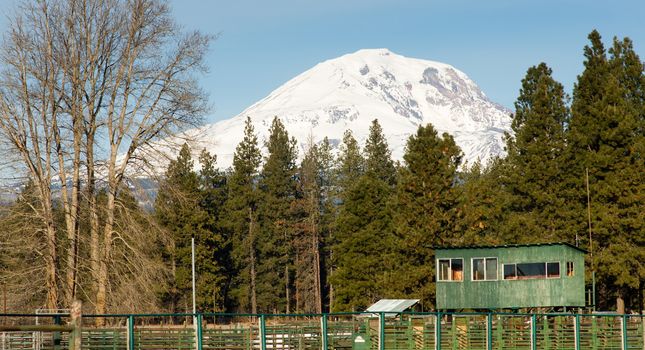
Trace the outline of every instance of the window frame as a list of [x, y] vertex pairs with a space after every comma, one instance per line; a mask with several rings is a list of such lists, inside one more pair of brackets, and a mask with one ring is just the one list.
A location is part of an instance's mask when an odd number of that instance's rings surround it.
[[[456, 258], [437, 258], [436, 261], [436, 282], [463, 282], [465, 278], [464, 275], [465, 271], [464, 264], [464, 258], [458, 257], [454, 257]], [[452, 269], [452, 260], [461, 260], [462, 262], [462, 279], [460, 280], [453, 280], [452, 277], [453, 276]], [[440, 279], [439, 280], [440, 275], [440, 271], [439, 267], [442, 260], [448, 260], [449, 264], [448, 269], [448, 276], [451, 278], [446, 280]]]
[[[511, 278], [507, 279], [505, 278], [503, 270], [502, 271], [502, 280], [507, 281], [531, 280], [536, 280], [557, 279], [562, 278], [562, 274], [561, 269], [562, 261], [544, 261], [544, 269], [545, 273], [543, 277], [525, 278], [519, 278], [517, 271], [517, 264], [541, 264], [541, 262], [527, 262], [505, 263], [502, 264], [502, 269], [506, 266], [511, 265], [515, 266], [515, 278]], [[549, 277], [548, 270], [548, 264], [552, 264], [557, 262], [558, 266], [558, 276], [554, 277]]]
[[[548, 261], [544, 263], [546, 264], [545, 265], [546, 279], [558, 279], [562, 277], [561, 270], [561, 262], [559, 261]], [[558, 264], [558, 276], [556, 277], [549, 277], [549, 273], [548, 268], [549, 264], [553, 264], [556, 263]]]
[[[503, 263], [502, 266], [502, 280], [506, 281], [517, 280], [518, 280], [517, 273], [517, 263]], [[509, 278], [507, 279], [505, 275], [505, 267], [507, 266], [513, 266], [514, 268], [514, 278]]]
[[[473, 282], [486, 282], [499, 281], [499, 258], [497, 257], [490, 256], [486, 257], [472, 257], [471, 260], [471, 279], [469, 279]], [[474, 279], [474, 275], [475, 271], [474, 266], [474, 260], [475, 260], [478, 259], [484, 260], [484, 279]], [[494, 279], [488, 279], [487, 272], [487, 259], [495, 259], [496, 270], [496, 274]]]
[[[575, 275], [575, 266], [574, 261], [566, 261], [566, 267], [565, 276], [568, 277], [574, 277]], [[569, 266], [571, 267], [569, 270]]]

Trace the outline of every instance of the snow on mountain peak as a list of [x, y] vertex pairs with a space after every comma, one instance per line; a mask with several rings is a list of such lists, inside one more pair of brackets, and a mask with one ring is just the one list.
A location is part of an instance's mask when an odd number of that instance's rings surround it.
[[350, 129], [362, 145], [368, 133], [369, 125], [373, 119], [378, 119], [383, 128], [395, 159], [402, 159], [408, 137], [415, 132], [419, 125], [430, 123], [441, 133], [446, 132], [452, 135], [465, 154], [465, 160], [471, 164], [479, 158], [484, 164], [494, 157], [503, 154], [503, 132], [510, 132], [510, 110], [489, 100], [481, 90], [467, 75], [448, 64], [426, 60], [405, 57], [383, 48], [379, 49], [364, 49], [322, 62], [292, 79], [233, 118], [205, 126], [189, 133], [200, 135], [196, 149], [204, 147], [217, 156], [219, 166], [230, 167], [236, 145], [242, 140], [245, 119], [249, 115], [262, 142], [268, 138], [268, 130], [274, 116], [278, 116], [284, 123], [289, 133], [297, 139], [303, 149], [311, 134], [317, 143], [326, 136], [335, 144], [339, 144], [345, 130]]

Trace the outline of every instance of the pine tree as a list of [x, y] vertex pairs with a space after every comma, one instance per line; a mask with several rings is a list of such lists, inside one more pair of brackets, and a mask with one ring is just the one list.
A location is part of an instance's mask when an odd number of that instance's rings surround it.
[[261, 228], [258, 238], [258, 248], [260, 252], [258, 270], [258, 303], [259, 309], [268, 312], [280, 311], [285, 310], [288, 314], [291, 310], [293, 285], [293, 249], [292, 245], [293, 221], [291, 209], [291, 204], [296, 198], [296, 181], [295, 183], [297, 151], [295, 139], [289, 137], [288, 133], [280, 120], [275, 116], [271, 126], [269, 139], [266, 144], [268, 155], [261, 173], [260, 184], [262, 199], [259, 213]]
[[227, 243], [227, 238], [220, 221], [227, 196], [226, 176], [216, 167], [216, 157], [203, 150], [200, 155], [199, 160], [201, 168], [199, 172], [199, 184], [200, 192], [199, 207], [207, 213], [207, 219], [203, 224], [209, 233], [206, 237], [196, 237], [196, 285], [197, 293], [196, 298], [201, 311], [208, 312], [221, 312], [225, 310], [227, 288], [230, 282], [232, 268], [229, 255], [230, 247]]
[[350, 189], [352, 185], [365, 171], [365, 160], [360, 150], [359, 144], [353, 136], [351, 130], [345, 130], [343, 137], [343, 141], [339, 148], [339, 157], [338, 161], [340, 165], [337, 171], [338, 193], [339, 198], [342, 199], [343, 195], [342, 193]]
[[333, 309], [335, 302], [335, 279], [339, 280], [339, 282], [344, 283], [342, 278], [334, 278], [335, 272], [339, 263], [339, 254], [336, 253], [336, 248], [340, 246], [338, 225], [339, 221], [339, 216], [350, 192], [356, 182], [364, 173], [364, 169], [365, 159], [361, 153], [359, 144], [353, 136], [351, 130], [346, 130], [343, 136], [343, 140], [339, 148], [338, 165], [337, 169], [332, 170], [333, 180], [330, 185], [331, 189], [330, 194], [332, 202], [337, 202], [339, 205], [334, 208], [333, 218], [330, 219], [330, 232], [326, 239], [327, 273], [329, 277], [328, 281], [329, 285], [329, 301], [330, 309]]
[[362, 311], [369, 305], [377, 300], [388, 296], [385, 283], [391, 276], [391, 272], [386, 267], [387, 259], [386, 255], [393, 243], [392, 238], [391, 216], [387, 206], [391, 188], [383, 181], [363, 174], [345, 196], [345, 201], [341, 207], [336, 226], [335, 244], [333, 248], [335, 268], [332, 272], [331, 281], [334, 287], [332, 311]]
[[412, 297], [421, 299], [422, 304], [428, 307], [434, 303], [434, 253], [432, 247], [460, 244], [461, 232], [458, 232], [459, 196], [458, 188], [455, 184], [457, 177], [457, 169], [461, 163], [462, 153], [451, 136], [445, 133], [440, 137], [431, 125], [418, 127], [416, 134], [409, 138], [404, 156], [405, 166], [400, 169], [399, 179], [395, 194], [392, 201], [394, 225], [397, 239], [394, 245], [397, 249], [392, 260], [400, 263], [395, 274], [396, 278], [392, 278], [393, 289], [403, 297]]
[[[392, 278], [392, 269], [386, 264], [388, 260], [386, 256], [391, 252], [393, 241], [391, 214], [388, 203], [396, 178], [396, 172], [387, 143], [377, 120], [374, 119], [365, 148], [366, 157], [365, 164], [365, 173], [357, 179], [350, 178], [343, 172], [355, 171], [356, 165], [360, 164], [355, 149], [348, 148], [341, 153], [341, 183], [345, 186], [341, 195], [342, 203], [337, 220], [333, 249], [333, 259], [334, 267], [330, 281], [334, 285], [332, 311], [362, 310], [374, 301], [387, 295], [387, 281]], [[352, 138], [348, 136], [347, 144], [352, 145]]]
[[321, 240], [321, 277], [322, 305], [323, 311], [328, 311], [331, 303], [331, 285], [329, 282], [329, 277], [331, 273], [333, 236], [336, 229], [335, 225], [338, 214], [338, 171], [330, 140], [326, 136], [319, 146], [317, 154], [318, 155], [321, 209], [320, 220], [321, 230], [320, 234]]
[[[200, 199], [199, 178], [193, 169], [194, 165], [188, 145], [184, 144], [181, 149], [177, 158], [170, 161], [164, 179], [160, 185], [158, 195], [155, 202], [155, 214], [158, 223], [170, 232], [173, 240], [169, 254], [172, 273], [169, 292], [163, 296], [164, 301], [169, 304], [173, 312], [186, 312], [191, 311], [190, 299], [192, 282], [191, 253], [191, 237], [203, 241], [211, 237], [212, 232], [208, 230], [206, 223], [210, 220], [207, 212], [200, 207]], [[215, 263], [211, 261], [207, 263]]]
[[495, 158], [484, 168], [479, 161], [460, 172], [457, 183], [461, 197], [460, 202], [461, 207], [458, 224], [463, 235], [461, 239], [462, 244], [469, 246], [506, 244], [507, 240], [501, 232], [506, 232], [505, 225], [507, 210], [510, 206], [509, 197], [501, 183], [503, 168], [506, 164], [505, 159]]
[[542, 63], [528, 69], [515, 105], [516, 112], [513, 116], [511, 127], [514, 133], [512, 137], [507, 134], [507, 147], [508, 155], [501, 166], [504, 170], [501, 180], [502, 190], [509, 196], [507, 204], [505, 222], [500, 233], [506, 243], [523, 243], [537, 239], [543, 241], [567, 241], [574, 243], [575, 232], [566, 223], [565, 197], [561, 194], [567, 189], [562, 186], [563, 175], [567, 166], [564, 156], [565, 144], [565, 126], [568, 122], [569, 115], [563, 86], [552, 78], [552, 71], [546, 64]]
[[368, 175], [374, 178], [377, 178], [391, 186], [395, 184], [396, 180], [396, 170], [393, 162], [391, 158], [391, 153], [381, 127], [377, 119], [374, 119], [370, 128], [368, 138], [367, 138], [364, 152], [366, 155], [365, 170]]
[[256, 134], [250, 118], [247, 118], [245, 124], [244, 139], [237, 145], [233, 161], [233, 169], [228, 181], [228, 195], [221, 220], [223, 226], [226, 230], [231, 252], [231, 259], [234, 270], [231, 292], [232, 302], [236, 311], [257, 313], [257, 268], [258, 260], [257, 237], [259, 229], [258, 216], [259, 191], [257, 187], [258, 168], [261, 161], [261, 155]]
[[293, 206], [296, 211], [297, 221], [294, 226], [293, 242], [294, 248], [295, 294], [295, 303], [296, 312], [321, 313], [323, 305], [322, 286], [322, 247], [324, 228], [321, 220], [324, 208], [322, 188], [322, 173], [319, 148], [310, 136], [305, 153], [298, 172], [298, 190], [299, 194]]
[[[577, 217], [578, 227], [590, 230], [591, 241], [586, 240], [591, 266], [597, 273], [598, 288], [601, 298], [601, 307], [608, 307], [606, 301], [615, 296], [620, 306], [625, 299], [628, 305], [636, 306], [643, 302], [636, 297], [644, 284], [645, 275], [642, 263], [645, 259], [642, 247], [645, 242], [644, 228], [643, 195], [645, 180], [642, 157], [644, 146], [643, 122], [645, 107], [643, 96], [643, 65], [633, 50], [630, 39], [619, 40], [615, 39], [608, 58], [599, 33], [595, 30], [589, 35], [590, 45], [585, 47], [585, 69], [579, 77], [574, 89], [568, 151], [571, 163], [571, 200], [577, 203], [581, 213]], [[588, 171], [591, 222], [588, 228], [586, 213], [587, 200], [584, 174]]]

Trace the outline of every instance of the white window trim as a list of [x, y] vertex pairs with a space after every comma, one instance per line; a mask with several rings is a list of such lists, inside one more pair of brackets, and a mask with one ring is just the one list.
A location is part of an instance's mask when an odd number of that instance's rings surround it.
[[[501, 276], [502, 276], [501, 280], [508, 281], [518, 280], [517, 275], [517, 263], [501, 263], [502, 267]], [[508, 265], [512, 265], [515, 266], [515, 278], [513, 279], [506, 279], [504, 273], [504, 267]]]
[[[471, 258], [471, 269], [470, 280], [473, 282], [488, 282], [499, 281], [499, 266], [500, 262], [498, 257], [494, 257], [488, 256], [490, 257], [475, 257]], [[474, 260], [476, 259], [483, 259], [485, 267], [484, 272], [484, 279], [482, 280], [477, 280], [473, 278], [474, 276]], [[486, 264], [486, 259], [496, 259], [496, 260], [497, 269], [496, 270], [497, 274], [494, 279], [487, 279]]]
[[[464, 258], [456, 257], [454, 258], [437, 258], [436, 261], [436, 282], [455, 282], [459, 283], [464, 281], [465, 279], [465, 270], [463, 260], [464, 262]], [[447, 280], [443, 280], [439, 279], [440, 274], [439, 263], [440, 260], [448, 260], [449, 262], [449, 266], [448, 273], [451, 278], [452, 278], [452, 260], [454, 259], [458, 259], [462, 260], [462, 279], [460, 280], [453, 280], [451, 279]]]
[[[546, 279], [560, 279], [562, 276], [561, 267], [562, 265], [560, 261], [551, 261], [545, 263], [545, 267]], [[557, 263], [558, 265], [558, 276], [556, 277], [549, 277], [548, 270], [548, 264], [550, 263]]]

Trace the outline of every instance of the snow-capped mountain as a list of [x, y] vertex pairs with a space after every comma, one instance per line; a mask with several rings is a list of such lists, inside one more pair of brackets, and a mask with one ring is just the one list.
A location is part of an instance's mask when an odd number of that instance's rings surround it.
[[378, 119], [385, 133], [395, 159], [402, 159], [408, 137], [415, 132], [418, 126], [430, 123], [441, 133], [446, 132], [452, 135], [465, 154], [465, 160], [471, 163], [478, 159], [485, 163], [493, 157], [503, 153], [503, 133], [510, 130], [510, 110], [489, 100], [477, 85], [462, 72], [447, 64], [431, 61], [404, 57], [385, 49], [365, 49], [320, 63], [289, 81], [233, 118], [204, 126], [188, 133], [198, 136], [198, 142], [192, 145], [196, 152], [204, 147], [218, 156], [218, 166], [230, 167], [236, 145], [242, 140], [245, 119], [248, 115], [253, 122], [261, 143], [268, 138], [268, 130], [275, 115], [284, 123], [290, 135], [297, 139], [301, 147], [301, 154], [311, 134], [317, 143], [327, 135], [334, 146], [340, 144], [345, 129], [350, 129], [363, 146], [372, 119]]

